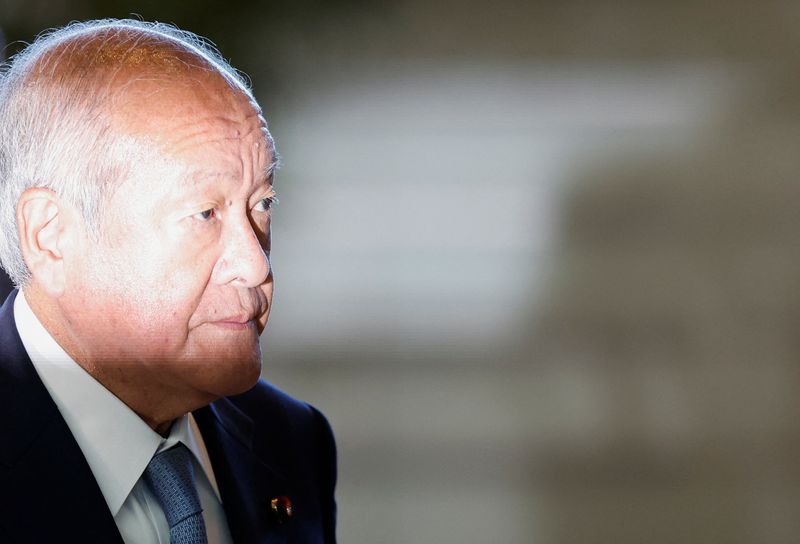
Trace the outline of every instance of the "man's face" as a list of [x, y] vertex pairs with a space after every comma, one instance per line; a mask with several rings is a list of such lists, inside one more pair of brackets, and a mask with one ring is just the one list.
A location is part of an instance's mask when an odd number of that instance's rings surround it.
[[100, 373], [134, 373], [153, 384], [216, 396], [241, 392], [253, 385], [261, 370], [259, 336], [265, 327], [271, 305], [273, 284], [269, 260], [273, 149], [263, 119], [241, 93], [235, 93], [220, 81], [208, 77], [180, 87], [146, 81], [127, 91], [125, 106], [115, 120], [144, 152], [134, 171], [106, 201], [99, 243], [84, 239], [84, 255], [67, 263], [67, 289], [61, 305], [83, 357]]

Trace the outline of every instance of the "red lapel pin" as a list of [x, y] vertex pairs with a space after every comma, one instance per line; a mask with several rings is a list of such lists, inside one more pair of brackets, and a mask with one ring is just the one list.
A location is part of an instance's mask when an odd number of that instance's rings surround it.
[[286, 523], [293, 515], [293, 506], [291, 500], [286, 496], [279, 496], [271, 500], [271, 508], [279, 524]]

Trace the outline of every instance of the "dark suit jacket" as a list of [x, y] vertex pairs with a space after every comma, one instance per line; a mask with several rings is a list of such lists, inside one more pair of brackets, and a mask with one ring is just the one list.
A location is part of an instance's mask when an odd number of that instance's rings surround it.
[[[262, 381], [242, 395], [221, 399], [194, 413], [210, 457], [233, 539], [237, 544], [264, 543], [335, 543], [335, 506], [333, 494], [336, 476], [335, 446], [329, 424], [316, 409], [292, 398]], [[4, 544], [81, 542], [86, 543], [123, 543], [118, 530], [85, 458], [57, 408], [37, 374], [20, 340], [13, 317], [14, 290], [0, 309], [0, 411], [4, 416], [0, 422], [0, 542]], [[293, 502], [293, 517], [283, 522], [272, 508], [271, 499], [286, 496]]]
[[0, 305], [5, 300], [6, 296], [10, 293], [14, 286], [10, 279], [4, 270], [0, 267]]

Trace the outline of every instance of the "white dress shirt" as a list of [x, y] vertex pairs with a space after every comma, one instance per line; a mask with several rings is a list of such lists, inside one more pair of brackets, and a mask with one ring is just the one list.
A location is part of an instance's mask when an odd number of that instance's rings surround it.
[[21, 340], [37, 372], [62, 415], [85, 457], [126, 544], [170, 544], [169, 528], [161, 506], [146, 484], [142, 476], [153, 455], [180, 442], [192, 451], [195, 479], [210, 544], [228, 544], [232, 542], [213, 471], [203, 440], [193, 416], [189, 413], [175, 421], [167, 438], [160, 436], [124, 403], [91, 376], [67, 354], [47, 331], [32, 311], [23, 294], [19, 292], [14, 303], [14, 315]]

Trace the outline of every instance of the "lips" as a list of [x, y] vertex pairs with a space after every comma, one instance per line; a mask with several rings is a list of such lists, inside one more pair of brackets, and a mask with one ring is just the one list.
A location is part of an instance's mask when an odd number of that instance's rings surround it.
[[270, 300], [265, 293], [257, 289], [249, 289], [236, 292], [235, 299], [231, 296], [221, 297], [215, 301], [209, 300], [209, 305], [204, 305], [203, 318], [198, 322], [229, 329], [253, 329], [260, 334], [263, 329], [262, 324], [269, 312]]
[[210, 324], [225, 328], [234, 329], [234, 330], [251, 328], [256, 326], [258, 314], [254, 312], [242, 312], [215, 319], [209, 321]]
[[233, 330], [244, 330], [255, 329], [256, 324], [255, 320], [250, 320], [245, 322], [227, 321], [214, 321], [210, 323], [217, 327]]
[[245, 324], [256, 319], [256, 314], [239, 314], [215, 320], [214, 322], [230, 323], [235, 324]]

